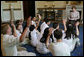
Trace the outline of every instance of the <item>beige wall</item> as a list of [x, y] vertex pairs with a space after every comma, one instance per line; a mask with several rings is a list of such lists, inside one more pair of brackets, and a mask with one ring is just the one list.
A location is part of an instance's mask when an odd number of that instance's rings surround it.
[[[21, 1], [17, 1], [13, 3], [12, 2], [12, 7], [15, 9], [21, 8]], [[3, 6], [3, 9], [10, 9], [10, 2], [2, 1], [1, 2]]]
[[64, 1], [49, 1], [51, 2], [47, 1], [36, 1], [36, 7], [39, 8], [44, 8], [45, 5], [47, 5], [47, 7], [52, 7], [53, 3], [55, 6], [55, 7], [60, 8], [64, 8], [66, 6], [66, 2]]

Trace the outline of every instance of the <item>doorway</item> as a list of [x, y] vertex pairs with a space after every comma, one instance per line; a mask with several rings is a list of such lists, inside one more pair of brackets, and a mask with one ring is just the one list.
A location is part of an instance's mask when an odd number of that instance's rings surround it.
[[34, 17], [35, 15], [35, 1], [23, 1], [23, 6], [24, 16], [24, 20], [25, 20], [30, 16]]

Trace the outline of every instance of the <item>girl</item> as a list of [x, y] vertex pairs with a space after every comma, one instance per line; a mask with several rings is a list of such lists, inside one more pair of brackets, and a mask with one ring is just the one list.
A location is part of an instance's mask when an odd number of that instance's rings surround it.
[[[16, 28], [16, 32], [18, 36], [19, 37], [20, 37], [22, 33], [21, 34], [20, 30], [22, 26], [21, 24], [17, 24]], [[28, 40], [27, 42], [28, 38], [25, 38], [23, 42], [21, 43], [20, 44], [20, 45], [24, 44], [28, 44]]]
[[38, 42], [37, 32], [34, 25], [31, 25], [29, 29], [30, 30], [29, 34], [29, 38], [32, 46], [36, 47], [36, 46]]
[[[41, 37], [40, 42], [39, 40], [36, 48], [36, 49], [39, 53], [44, 54], [46, 54], [50, 52], [47, 48], [45, 44], [46, 44], [47, 39], [49, 31], [50, 30], [53, 28], [46, 28], [44, 31], [42, 38]], [[51, 42], [51, 41], [50, 40], [50, 42]]]
[[53, 23], [53, 26], [54, 30], [52, 32], [53, 42], [56, 42], [56, 38], [54, 38], [54, 31], [58, 29], [59, 29], [59, 24], [57, 23]]
[[36, 27], [33, 25], [30, 26], [29, 30], [30, 30], [29, 34], [29, 38], [31, 42], [31, 45], [35, 47], [36, 47], [37, 44], [40, 37], [40, 34], [38, 30], [37, 29], [39, 25], [39, 21], [36, 25]]
[[41, 33], [43, 35], [45, 28], [48, 28], [50, 24], [50, 21], [45, 18], [43, 23], [42, 23], [40, 27]]
[[22, 26], [21, 24], [17, 24], [16, 28], [16, 32], [19, 38], [21, 35], [21, 34], [20, 30]]
[[16, 22], [16, 26], [20, 25], [20, 29], [19, 30], [21, 34], [23, 31], [23, 20], [21, 19], [22, 20], [17, 20]]
[[76, 43], [79, 45], [80, 45], [79, 38], [78, 39], [79, 33], [78, 27], [79, 23], [76, 23], [76, 30], [75, 32], [74, 28], [72, 24], [67, 24], [67, 28], [66, 25], [66, 20], [63, 20], [64, 27], [64, 31], [63, 32], [62, 30], [63, 34], [62, 40], [69, 45], [69, 46], [72, 52], [74, 50]]
[[[54, 57], [55, 56], [70, 56], [70, 50], [68, 45], [62, 41], [62, 31], [59, 29], [58, 29], [54, 31], [54, 37], [56, 38], [56, 42], [54, 43], [47, 44], [47, 43], [46, 44], [48, 48]], [[47, 36], [47, 41], [45, 41], [48, 42], [49, 41], [50, 35], [52, 31], [50, 31], [48, 37]]]

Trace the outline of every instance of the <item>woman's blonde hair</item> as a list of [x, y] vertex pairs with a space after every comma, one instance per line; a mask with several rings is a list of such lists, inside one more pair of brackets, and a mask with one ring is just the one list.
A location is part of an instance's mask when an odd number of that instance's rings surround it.
[[2, 34], [6, 34], [9, 24], [2, 24], [1, 27], [1, 32]]

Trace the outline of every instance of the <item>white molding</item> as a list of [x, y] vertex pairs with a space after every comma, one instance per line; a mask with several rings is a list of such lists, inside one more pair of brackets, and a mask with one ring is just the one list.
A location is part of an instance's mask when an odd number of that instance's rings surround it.
[[[4, 10], [5, 3], [3, 4], [3, 2], [1, 1], [1, 19], [2, 19], [2, 22], [9, 22], [11, 18], [10, 17], [11, 17], [9, 12], [10, 12], [10, 9], [8, 9], [10, 7], [8, 6], [8, 8]], [[14, 20], [16, 21], [17, 20], [19, 19], [20, 20], [20, 19], [24, 19], [24, 15], [23, 15], [23, 1], [17, 1], [17, 2], [20, 2], [20, 8], [21, 8], [21, 10], [17, 7], [17, 9], [15, 7], [13, 7], [13, 15], [14, 15]], [[15, 20], [16, 13], [17, 14], [17, 16]], [[14, 9], [16, 9], [15, 11]], [[10, 3], [8, 4], [9, 5]], [[14, 3], [13, 3], [14, 6]], [[17, 18], [18, 17], [18, 19]], [[3, 10], [4, 10], [4, 11]], [[19, 12], [19, 13], [18, 12]], [[17, 13], [18, 13], [18, 14]], [[5, 15], [5, 16], [4, 16]], [[21, 16], [20, 15], [21, 15]], [[8, 18], [8, 19], [7, 18]]]
[[24, 21], [24, 16], [23, 13], [24, 15], [23, 8], [23, 1], [21, 1], [21, 6], [22, 18]]

